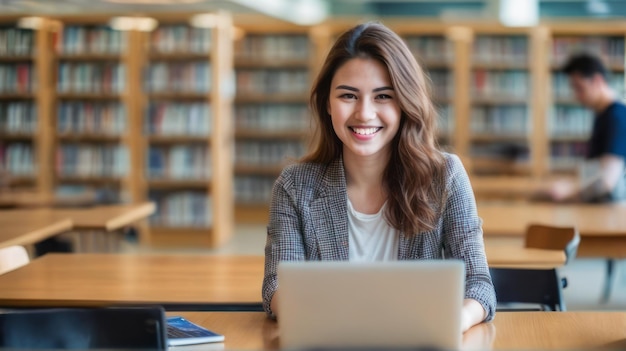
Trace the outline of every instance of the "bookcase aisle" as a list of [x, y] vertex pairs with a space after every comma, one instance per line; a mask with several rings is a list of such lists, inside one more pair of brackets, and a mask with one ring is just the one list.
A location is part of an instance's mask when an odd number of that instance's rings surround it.
[[211, 125], [212, 117], [209, 93], [211, 89], [211, 73], [212, 31], [208, 28], [195, 28], [182, 23], [163, 24], [149, 34], [148, 63], [145, 72], [144, 88], [148, 96], [148, 103], [144, 111], [144, 133], [147, 139], [147, 153], [145, 173], [148, 184], [149, 199], [157, 203], [157, 213], [150, 220], [152, 230], [156, 233], [174, 229], [187, 232], [199, 232], [211, 230], [213, 217], [211, 212], [210, 181], [212, 167], [210, 153]]
[[129, 108], [124, 96], [128, 94], [128, 48], [127, 41], [128, 33], [111, 29], [103, 23], [90, 21], [82, 22], [67, 19], [55, 41], [56, 87], [55, 153], [55, 191], [62, 193], [89, 190], [106, 195], [108, 201], [132, 201], [123, 180], [130, 176], [129, 144], [124, 143], [124, 135], [128, 132]]
[[37, 105], [35, 96], [36, 86], [36, 66], [35, 61], [36, 33], [30, 30], [15, 28], [13, 23], [6, 23], [0, 27], [0, 164], [10, 178], [10, 184], [0, 184], [4, 185], [36, 185], [35, 175], [37, 171], [36, 152], [36, 135], [38, 127]]
[[267, 210], [270, 199], [272, 185], [283, 167], [288, 163], [304, 155], [306, 148], [306, 141], [310, 131], [310, 122], [308, 108], [308, 94], [310, 87], [313, 62], [311, 58], [315, 49], [307, 28], [287, 25], [267, 27], [239, 24], [245, 35], [236, 42], [235, 49], [236, 87], [237, 91], [235, 103], [235, 176], [236, 218], [237, 222], [263, 222], [267, 220]]
[[[272, 185], [283, 166], [306, 153], [314, 128], [308, 105], [309, 87], [335, 37], [357, 21], [344, 19], [308, 28], [256, 16], [218, 13], [209, 29], [190, 26], [190, 14], [157, 15], [158, 27], [151, 32], [113, 30], [108, 25], [112, 15], [49, 18], [37, 29], [18, 28], [18, 18], [0, 18], [0, 165], [10, 176], [10, 186], [34, 187], [45, 192], [99, 189], [119, 201], [155, 201], [159, 210], [150, 220], [150, 232], [142, 240], [145, 244], [176, 246], [218, 246], [229, 238], [235, 221], [266, 223]], [[576, 172], [574, 165], [584, 155], [593, 115], [574, 101], [566, 77], [558, 71], [567, 55], [582, 49], [599, 53], [609, 65], [611, 85], [623, 96], [626, 24], [608, 21], [588, 23], [547, 23], [531, 28], [508, 28], [492, 23], [455, 23], [390, 19], [384, 23], [400, 33], [430, 77], [439, 114], [439, 141], [443, 148], [460, 156], [470, 176], [477, 195], [525, 197], [531, 184], [556, 174]]]
[[532, 102], [529, 68], [529, 50], [528, 37], [525, 33], [503, 34], [480, 33], [475, 39], [473, 45], [470, 97], [471, 101], [470, 124], [470, 157], [472, 161], [472, 173], [476, 175], [526, 175], [530, 174], [529, 155], [530, 146], [528, 136], [532, 126], [530, 122], [528, 105]]
[[581, 106], [576, 102], [565, 75], [559, 70], [571, 54], [579, 52], [592, 52], [600, 56], [608, 69], [608, 77], [609, 83], [619, 96], [624, 98], [624, 64], [625, 60], [624, 47], [625, 32], [623, 28], [617, 28], [608, 31], [604, 29], [603, 33], [594, 34], [584, 28], [569, 26], [555, 27], [550, 51], [550, 66], [552, 83], [553, 101], [549, 115], [550, 171], [556, 173], [571, 173], [576, 172], [576, 165], [587, 153], [586, 142], [590, 135], [594, 117], [592, 111]]
[[150, 34], [134, 30], [114, 30], [109, 25], [112, 16], [89, 16], [42, 19], [38, 29], [17, 28], [17, 19], [4, 19], [0, 30], [0, 162], [12, 185], [23, 184], [47, 193], [91, 190], [113, 202], [155, 201], [159, 210], [150, 219], [151, 229], [140, 235], [143, 244], [218, 247], [230, 237], [233, 225], [232, 172], [233, 137], [231, 107], [234, 93], [228, 82], [233, 80], [232, 65], [232, 19], [228, 13], [213, 14], [210, 28], [196, 28], [189, 24], [190, 15], [166, 15], [158, 21], [162, 24]]
[[229, 16], [217, 16], [213, 19], [219, 24], [212, 27], [192, 27], [185, 18], [163, 20], [156, 29], [149, 34], [146, 49], [147, 55], [143, 86], [147, 100], [143, 108], [143, 134], [145, 138], [145, 186], [149, 199], [157, 203], [157, 213], [150, 219], [152, 243], [156, 245], [195, 245], [212, 247], [219, 246], [231, 236], [233, 223], [232, 196], [232, 125], [230, 111], [232, 96], [225, 83], [232, 78], [232, 24]]

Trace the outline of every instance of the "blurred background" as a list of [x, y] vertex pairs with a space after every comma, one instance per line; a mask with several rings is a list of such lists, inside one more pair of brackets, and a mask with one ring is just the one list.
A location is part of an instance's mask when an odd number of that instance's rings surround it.
[[[439, 142], [442, 148], [458, 154], [469, 172], [478, 201], [526, 201], [531, 185], [554, 176], [575, 176], [577, 163], [585, 154], [594, 114], [576, 102], [560, 67], [571, 53], [588, 51], [600, 56], [609, 68], [609, 82], [622, 98], [624, 94], [624, 45], [626, 33], [626, 0], [469, 0], [463, 1], [265, 0], [0, 0], [0, 184], [5, 191], [25, 190], [60, 198], [81, 197], [98, 204], [152, 201], [158, 206], [146, 225], [129, 232], [124, 250], [135, 252], [210, 252], [240, 254], [263, 254], [271, 187], [283, 166], [306, 153], [313, 131], [307, 102], [310, 85], [334, 38], [347, 28], [367, 20], [379, 20], [401, 34], [431, 79], [439, 116]], [[604, 260], [581, 260], [564, 268], [571, 277], [571, 305], [583, 308], [597, 304], [605, 271]], [[616, 305], [626, 303], [626, 297], [616, 296]]]

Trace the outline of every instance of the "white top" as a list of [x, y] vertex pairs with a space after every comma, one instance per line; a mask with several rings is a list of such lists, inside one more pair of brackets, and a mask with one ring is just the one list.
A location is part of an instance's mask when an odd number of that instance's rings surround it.
[[348, 223], [349, 245], [349, 261], [393, 261], [397, 260], [398, 254], [399, 237], [397, 231], [392, 227], [388, 223], [384, 218], [383, 213], [386, 206], [386, 202], [376, 214], [364, 214], [356, 211], [348, 198]]

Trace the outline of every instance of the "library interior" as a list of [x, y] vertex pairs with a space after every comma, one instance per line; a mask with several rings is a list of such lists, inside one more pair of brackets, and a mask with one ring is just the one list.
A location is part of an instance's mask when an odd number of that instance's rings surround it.
[[[156, 305], [225, 336], [222, 346], [228, 349], [279, 349], [278, 325], [266, 316], [261, 307], [269, 217], [282, 215], [271, 204], [274, 185], [282, 170], [311, 152], [319, 132], [311, 104], [311, 90], [333, 44], [346, 30], [370, 21], [380, 22], [400, 36], [425, 74], [436, 111], [436, 148], [459, 157], [470, 182], [498, 304], [495, 320], [476, 325], [463, 334], [463, 343], [482, 349], [573, 349], [626, 347], [626, 141], [625, 81], [626, 0], [175, 0], [0, 0], [0, 315], [28, 308], [89, 307], [140, 304]], [[600, 106], [585, 99], [573, 76], [587, 84], [602, 84], [610, 102]], [[565, 69], [572, 57], [582, 54], [598, 59], [603, 69], [601, 73]], [[590, 200], [580, 194], [605, 181], [610, 167], [617, 169], [610, 196]], [[557, 198], [557, 187], [573, 187], [577, 196]], [[611, 119], [607, 132], [599, 132], [600, 119]], [[600, 143], [605, 150], [592, 156]]]

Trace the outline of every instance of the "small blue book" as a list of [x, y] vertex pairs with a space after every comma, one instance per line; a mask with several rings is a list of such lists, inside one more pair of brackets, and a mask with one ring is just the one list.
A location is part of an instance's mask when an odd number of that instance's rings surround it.
[[179, 316], [167, 317], [167, 330], [168, 346], [176, 346], [198, 344], [206, 343], [223, 342], [225, 338], [224, 335], [219, 334], [191, 322]]

